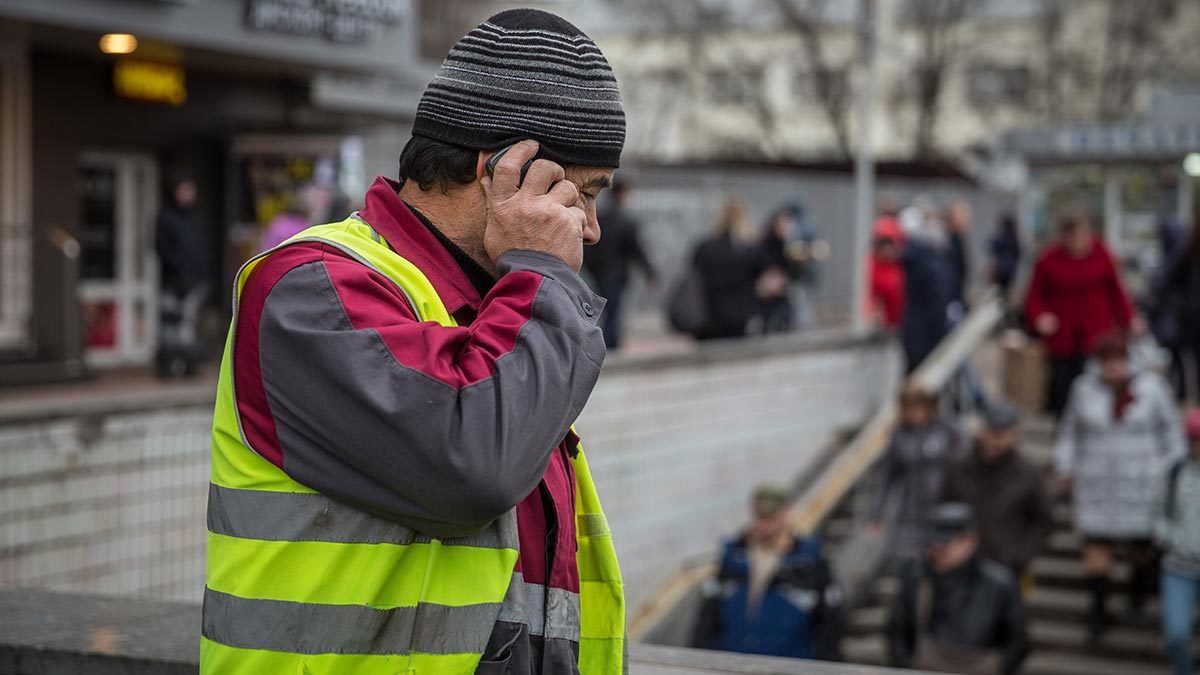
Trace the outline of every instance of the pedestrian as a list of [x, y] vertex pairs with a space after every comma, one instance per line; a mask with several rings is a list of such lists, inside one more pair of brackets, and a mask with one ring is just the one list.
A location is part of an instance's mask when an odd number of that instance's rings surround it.
[[1007, 300], [1020, 267], [1023, 247], [1020, 238], [1015, 217], [1010, 213], [1005, 213], [998, 220], [993, 234], [989, 242], [989, 249], [991, 260], [989, 275], [990, 281], [999, 288], [1002, 297]]
[[[713, 235], [699, 244], [695, 249], [692, 259], [703, 284], [708, 324], [698, 337], [703, 340], [742, 337], [746, 335], [748, 323], [757, 314], [760, 290], [757, 285], [766, 268], [758, 248], [750, 245], [751, 229], [744, 204], [738, 198], [729, 198], [724, 203], [715, 222]], [[767, 291], [777, 287], [781, 284], [776, 280]]]
[[1120, 333], [1110, 332], [1096, 342], [1095, 365], [1075, 381], [1060, 425], [1055, 453], [1057, 473], [1073, 496], [1075, 527], [1084, 536], [1083, 566], [1091, 598], [1088, 635], [1097, 640], [1109, 626], [1107, 599], [1112, 565], [1118, 549], [1126, 549], [1133, 571], [1130, 583], [1130, 612], [1139, 612], [1154, 582], [1154, 551], [1152, 545], [1153, 502], [1165, 468], [1185, 455], [1185, 440], [1169, 384], [1157, 373], [1132, 367], [1127, 340]]
[[632, 187], [627, 181], [615, 180], [606, 207], [598, 212], [598, 220], [604, 236], [585, 251], [584, 265], [596, 285], [595, 290], [607, 300], [601, 324], [604, 332], [606, 347], [611, 350], [620, 347], [622, 331], [623, 300], [628, 282], [630, 267], [637, 267], [651, 284], [657, 282], [657, 274], [644, 249], [640, 235], [640, 225], [628, 208]]
[[763, 264], [765, 269], [787, 278], [788, 283], [776, 289], [769, 295], [761, 299], [761, 308], [764, 333], [789, 332], [794, 326], [794, 312], [790, 289], [791, 282], [798, 280], [802, 271], [799, 263], [790, 252], [796, 233], [798, 222], [796, 211], [792, 208], [785, 207], [777, 210], [768, 218], [760, 244]]
[[[1182, 356], [1190, 356], [1192, 377], [1190, 383], [1192, 400], [1200, 401], [1200, 227], [1194, 226], [1183, 253], [1173, 263], [1167, 277], [1165, 292], [1178, 300], [1173, 306], [1175, 322], [1179, 330], [1179, 351]], [[1180, 387], [1180, 395], [1186, 395], [1189, 386], [1187, 378], [1183, 378], [1183, 383]], [[1181, 369], [1187, 369], [1182, 362]]]
[[753, 522], [748, 530], [724, 545], [719, 572], [703, 586], [704, 601], [693, 637], [693, 647], [784, 657], [835, 661], [841, 659], [840, 642], [844, 627], [843, 595], [824, 556], [820, 538], [797, 538], [790, 529], [787, 491], [778, 486], [762, 485], [755, 492], [752, 505]]
[[263, 234], [259, 247], [259, 251], [266, 251], [271, 249], [306, 229], [313, 224], [310, 220], [307, 210], [304, 206], [299, 194], [290, 194], [285, 198], [283, 210], [271, 220]]
[[1022, 457], [1019, 450], [1020, 428], [1019, 412], [1012, 404], [1004, 401], [994, 401], [983, 412], [983, 427], [976, 437], [973, 451], [953, 465], [947, 477], [943, 498], [947, 501], [960, 501], [970, 505], [977, 521], [981, 555], [1008, 568], [1016, 578], [1021, 579], [1034, 559], [1042, 550], [1053, 527], [1052, 507], [1047, 495], [1040, 471]]
[[204, 229], [197, 216], [195, 206], [198, 196], [197, 184], [190, 174], [177, 172], [167, 182], [163, 206], [156, 221], [155, 248], [159, 260], [160, 278], [160, 318], [159, 341], [156, 359], [157, 372], [160, 377], [185, 377], [197, 374], [203, 355], [199, 322], [208, 292], [209, 258]]
[[[943, 493], [945, 477], [949, 468], [963, 453], [963, 438], [956, 428], [937, 417], [937, 396], [910, 382], [900, 393], [900, 422], [880, 460], [877, 483], [870, 504], [868, 531], [878, 535], [883, 534], [885, 518], [889, 524], [886, 545], [889, 570], [904, 591], [896, 594], [891, 610], [892, 614], [914, 611], [908, 603], [915, 597], [915, 588], [923, 575], [925, 554], [930, 535], [930, 514]], [[889, 502], [894, 499], [898, 504], [886, 519]], [[901, 654], [891, 653], [892, 663], [901, 663]]]
[[1133, 326], [1132, 308], [1111, 254], [1094, 233], [1085, 210], [1070, 210], [1060, 218], [1058, 226], [1059, 236], [1042, 254], [1036, 263], [1025, 303], [1026, 322], [1044, 341], [1049, 363], [1047, 408], [1056, 417], [1061, 416], [1073, 381], [1080, 374], [1097, 337], [1115, 328], [1127, 330]]
[[874, 323], [889, 331], [897, 331], [901, 325], [905, 307], [905, 282], [904, 269], [901, 263], [901, 244], [898, 230], [892, 231], [877, 229], [872, 249], [869, 269], [870, 305], [868, 312]]
[[1193, 661], [1191, 653], [1193, 619], [1200, 596], [1200, 408], [1194, 408], [1187, 414], [1186, 431], [1189, 443], [1188, 457], [1172, 466], [1163, 482], [1154, 506], [1154, 528], [1156, 540], [1164, 552], [1160, 593], [1162, 600], [1163, 623], [1167, 653], [1176, 675], [1191, 675]]
[[[340, 222], [312, 227], [288, 244], [248, 261], [236, 277], [236, 312], [221, 373], [215, 416], [200, 673], [215, 673], [598, 673], [617, 675], [626, 669], [624, 600], [620, 572], [587, 462], [572, 426], [597, 381], [606, 350], [598, 322], [604, 303], [579, 277], [584, 245], [599, 239], [595, 198], [611, 181], [624, 141], [624, 115], [616, 82], [599, 49], [578, 28], [553, 14], [525, 8], [495, 14], [454, 45], [417, 105], [412, 136], [400, 154], [398, 181], [379, 177], [366, 193], [364, 209]], [[552, 88], [535, 85], [555, 73]]]
[[955, 324], [966, 312], [966, 295], [970, 274], [970, 260], [967, 241], [973, 216], [970, 203], [960, 198], [951, 202], [945, 211], [944, 220], [947, 236], [947, 262], [950, 272], [951, 319]]
[[1017, 580], [1008, 569], [979, 554], [979, 529], [968, 504], [948, 502], [937, 506], [931, 515], [932, 535], [928, 548], [929, 576], [915, 589], [911, 612], [892, 616], [888, 625], [888, 637], [892, 652], [900, 656], [895, 666], [933, 672], [957, 673], [967, 675], [1011, 675], [1019, 671], [1030, 650], [1025, 613]]
[[906, 240], [906, 245], [901, 258], [904, 271], [906, 304], [901, 327], [901, 340], [905, 355], [906, 373], [912, 373], [929, 356], [949, 331], [949, 314], [953, 293], [953, 274], [948, 261], [946, 232], [927, 199], [922, 197], [914, 199], [914, 205], [901, 211], [900, 220]]

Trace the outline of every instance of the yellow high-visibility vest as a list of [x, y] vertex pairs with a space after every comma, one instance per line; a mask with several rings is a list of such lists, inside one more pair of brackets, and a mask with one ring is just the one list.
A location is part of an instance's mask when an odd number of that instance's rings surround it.
[[[307, 241], [329, 244], [392, 280], [404, 293], [421, 320], [456, 326], [425, 274], [386, 245], [368, 224], [354, 215], [342, 222], [313, 227], [247, 262], [236, 275], [233, 318], [220, 371], [213, 429], [212, 468], [209, 500], [207, 573], [201, 646], [202, 675], [325, 674], [342, 673], [391, 675], [399, 673], [474, 674], [507, 594], [512, 593], [519, 544], [515, 508], [474, 536], [441, 540], [370, 515], [330, 499], [297, 482], [250, 447], [241, 428], [232, 367], [238, 301], [249, 274], [270, 254], [289, 244]], [[623, 586], [610, 534], [582, 449], [573, 459], [580, 590], [580, 670], [583, 675], [617, 675], [627, 670]]]

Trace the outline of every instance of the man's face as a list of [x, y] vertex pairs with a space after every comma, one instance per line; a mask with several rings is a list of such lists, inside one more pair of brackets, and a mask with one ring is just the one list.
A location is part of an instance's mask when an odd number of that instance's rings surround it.
[[754, 538], [760, 540], [772, 540], [780, 536], [787, 527], [787, 509], [780, 509], [773, 513], [756, 509], [751, 529]]
[[994, 429], [986, 426], [979, 434], [979, 448], [983, 459], [988, 462], [995, 462], [1006, 456], [1015, 446], [1017, 439], [1017, 429], [1015, 426], [1007, 429]]
[[952, 205], [948, 214], [948, 226], [952, 232], [961, 233], [966, 233], [969, 229], [972, 217], [972, 212], [969, 203], [963, 201], [959, 201]]
[[928, 424], [932, 417], [932, 411], [927, 405], [921, 402], [910, 401], [903, 404], [901, 410], [901, 415], [903, 423], [907, 426], [917, 428], [923, 427]]
[[1129, 359], [1118, 355], [1116, 356], [1107, 356], [1099, 360], [1101, 376], [1104, 381], [1111, 383], [1119, 383], [1129, 378]]
[[928, 551], [929, 560], [935, 572], [941, 574], [947, 573], [959, 567], [974, 555], [978, 543], [976, 535], [972, 533], [963, 533], [944, 542], [938, 542], [930, 545]]
[[181, 182], [175, 187], [174, 196], [177, 204], [182, 207], [187, 208], [191, 207], [195, 203], [197, 196], [197, 187], [194, 181], [186, 180]]
[[587, 223], [584, 229], [584, 244], [591, 245], [597, 243], [602, 235], [597, 217], [597, 201], [602, 191], [612, 185], [614, 170], [609, 168], [572, 165], [565, 167], [566, 180], [570, 181], [578, 188], [580, 199], [579, 205], [587, 213]]

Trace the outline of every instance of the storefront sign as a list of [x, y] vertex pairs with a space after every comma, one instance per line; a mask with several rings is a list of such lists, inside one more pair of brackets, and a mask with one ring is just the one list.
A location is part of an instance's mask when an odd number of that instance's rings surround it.
[[321, 36], [333, 42], [361, 42], [375, 40], [388, 28], [400, 23], [409, 16], [410, 0], [247, 0], [246, 25], [254, 30], [312, 37]]
[[185, 73], [182, 67], [174, 64], [125, 58], [117, 61], [114, 66], [114, 87], [117, 95], [124, 98], [176, 106], [182, 105], [187, 97]]

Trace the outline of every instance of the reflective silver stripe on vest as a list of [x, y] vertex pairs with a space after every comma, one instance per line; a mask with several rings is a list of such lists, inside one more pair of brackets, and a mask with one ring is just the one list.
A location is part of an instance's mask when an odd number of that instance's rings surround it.
[[580, 595], [565, 589], [549, 587], [540, 584], [525, 582], [521, 573], [515, 573], [501, 608], [498, 621], [528, 625], [530, 635], [554, 639], [563, 639], [578, 643], [580, 639]]
[[576, 518], [576, 526], [579, 533], [585, 536], [603, 536], [612, 534], [604, 514], [578, 514]]
[[205, 638], [231, 647], [305, 654], [328, 654], [404, 655], [412, 652], [430, 654], [482, 653], [486, 647], [500, 607], [496, 602], [454, 607], [423, 603], [416, 606], [382, 610], [360, 605], [331, 605], [242, 598], [205, 588], [202, 634]]
[[[431, 542], [432, 538], [415, 530], [375, 517], [317, 493], [297, 493], [236, 489], [210, 484], [207, 525], [210, 532], [241, 538], [274, 541], [313, 541], [348, 544], [390, 544], [405, 545]], [[502, 517], [477, 534], [467, 537], [439, 539], [443, 545], [457, 545], [491, 549], [516, 548], [510, 544], [518, 541], [515, 518]]]

